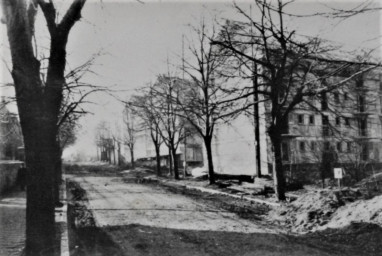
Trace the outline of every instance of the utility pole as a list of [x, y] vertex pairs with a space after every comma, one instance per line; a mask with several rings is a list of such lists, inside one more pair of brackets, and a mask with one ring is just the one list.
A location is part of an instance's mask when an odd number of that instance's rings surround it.
[[[256, 166], [257, 176], [260, 177], [262, 176], [261, 169], [261, 154], [260, 149], [261, 151], [260, 144], [260, 127], [259, 120], [260, 122], [259, 114], [259, 110], [258, 83], [258, 72], [257, 65], [255, 61], [253, 61], [252, 66], [252, 81], [253, 85], [254, 101], [254, 124], [255, 136], [256, 158]], [[252, 22], [251, 24], [251, 43], [252, 41], [251, 47], [251, 51], [252, 57], [253, 59], [255, 54], [254, 51], [253, 33], [252, 26]], [[250, 5], [250, 17], [252, 17], [252, 5]]]
[[261, 154], [260, 149], [261, 151], [260, 142], [260, 127], [259, 123], [260, 119], [259, 114], [259, 108], [258, 85], [257, 70], [257, 66], [255, 62], [254, 65], [253, 85], [254, 95], [254, 117], [255, 135], [256, 155], [257, 177], [261, 177], [262, 173], [261, 172]]
[[187, 177], [186, 176], [187, 166], [187, 133], [185, 130], [184, 145], [184, 171], [183, 176], [184, 174], [183, 178]]
[[[185, 180], [187, 168], [187, 132], [185, 128], [184, 134], [185, 132], [184, 139], [184, 166], [183, 177]], [[185, 76], [185, 67], [184, 50], [184, 34], [182, 34], [182, 77], [183, 81], [181, 82], [184, 82]]]

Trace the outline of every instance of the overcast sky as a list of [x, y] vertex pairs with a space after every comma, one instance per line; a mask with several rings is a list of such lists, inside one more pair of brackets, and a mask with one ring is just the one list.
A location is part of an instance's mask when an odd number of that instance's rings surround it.
[[[83, 18], [74, 28], [70, 35], [68, 46], [68, 65], [73, 68], [87, 60], [93, 54], [101, 51], [103, 55], [97, 58], [95, 65], [93, 69], [98, 75], [90, 75], [86, 77], [87, 81], [98, 85], [111, 86], [115, 89], [121, 90], [117, 95], [122, 98], [127, 98], [135, 89], [155, 80], [156, 75], [167, 72], [167, 57], [174, 65], [179, 64], [179, 57], [182, 51], [182, 34], [191, 38], [189, 24], [197, 25], [204, 16], [208, 21], [215, 15], [223, 18], [240, 19], [230, 1], [144, 1], [143, 5], [135, 1], [100, 1], [94, 0], [86, 3], [82, 14]], [[375, 12], [349, 19], [340, 23], [320, 17], [288, 20], [288, 27], [296, 30], [300, 35], [319, 36], [343, 44], [349, 49], [366, 48], [372, 49], [381, 47], [381, 12]], [[94, 113], [83, 118], [81, 122], [82, 128], [76, 148], [95, 153], [95, 147], [93, 142], [95, 125], [103, 119], [113, 124], [121, 117], [122, 105], [106, 95], [95, 95], [91, 99], [99, 104], [88, 106], [89, 110]], [[334, 5], [329, 1], [305, 1], [299, 0], [288, 10], [295, 13], [312, 13], [324, 10], [326, 4]], [[335, 7], [349, 8], [358, 4], [356, 2], [344, 0], [336, 3]], [[10, 77], [2, 62], [1, 83], [12, 82]], [[1, 56], [10, 64], [7, 46], [7, 42], [3, 42]], [[42, 20], [38, 20], [38, 30], [47, 29]], [[10, 90], [3, 90], [1, 94], [12, 94]], [[248, 9], [250, 1], [241, 4]], [[42, 33], [38, 39], [44, 40], [46, 36]], [[4, 40], [4, 30], [1, 35]]]

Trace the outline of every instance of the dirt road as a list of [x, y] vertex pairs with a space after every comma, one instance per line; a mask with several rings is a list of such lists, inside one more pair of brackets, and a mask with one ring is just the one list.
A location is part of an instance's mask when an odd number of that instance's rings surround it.
[[[317, 239], [309, 239], [277, 233], [276, 231], [261, 224], [239, 218], [236, 214], [216, 208], [183, 195], [171, 193], [159, 186], [131, 183], [124, 183], [120, 177], [88, 177], [72, 177], [71, 179], [81, 186], [86, 191], [88, 202], [86, 207], [92, 211], [96, 227], [84, 228], [81, 232], [83, 238], [93, 237], [93, 245], [88, 243], [87, 247], [95, 247], [85, 250], [79, 250], [73, 255], [231, 255], [350, 255], [361, 255], [348, 245], [337, 246]], [[96, 233], [101, 233], [107, 237], [97, 238]]]
[[264, 229], [253, 223], [239, 218], [233, 213], [222, 210], [218, 210], [181, 195], [172, 194], [159, 187], [154, 187], [141, 184], [125, 183], [120, 178], [104, 177], [80, 177], [73, 179], [82, 186], [81, 187], [87, 191], [88, 196], [89, 208], [92, 212], [98, 227], [111, 226], [128, 225], [135, 224], [163, 228], [195, 230], [223, 231], [247, 233], [262, 232], [272, 233], [273, 231], [269, 229]]

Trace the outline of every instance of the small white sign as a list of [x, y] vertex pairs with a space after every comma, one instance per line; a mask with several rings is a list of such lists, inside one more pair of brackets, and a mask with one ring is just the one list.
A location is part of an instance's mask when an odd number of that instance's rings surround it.
[[334, 178], [338, 179], [342, 179], [343, 177], [343, 173], [342, 168], [334, 168]]

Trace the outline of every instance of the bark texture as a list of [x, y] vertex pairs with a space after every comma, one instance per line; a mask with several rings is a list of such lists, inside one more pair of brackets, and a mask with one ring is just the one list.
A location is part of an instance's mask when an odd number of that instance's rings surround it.
[[[56, 11], [51, 1], [47, 2], [40, 0], [1, 0], [4, 18], [1, 20], [6, 24], [13, 66], [12, 71], [16, 94], [17, 103], [24, 140], [26, 155], [26, 164], [28, 171], [26, 229], [26, 255], [55, 255], [59, 249], [55, 246], [54, 207], [56, 193], [54, 189], [57, 179], [55, 172], [60, 164], [61, 155], [57, 144], [58, 128], [58, 119], [62, 98], [62, 93], [65, 82], [64, 74], [66, 61], [66, 45], [70, 29], [80, 17], [80, 12], [86, 0], [74, 0], [61, 22], [56, 25]], [[40, 62], [34, 54], [32, 40], [34, 33], [34, 25], [38, 7], [40, 7], [46, 20], [51, 38], [50, 53], [46, 81], [42, 81], [40, 77]]]

